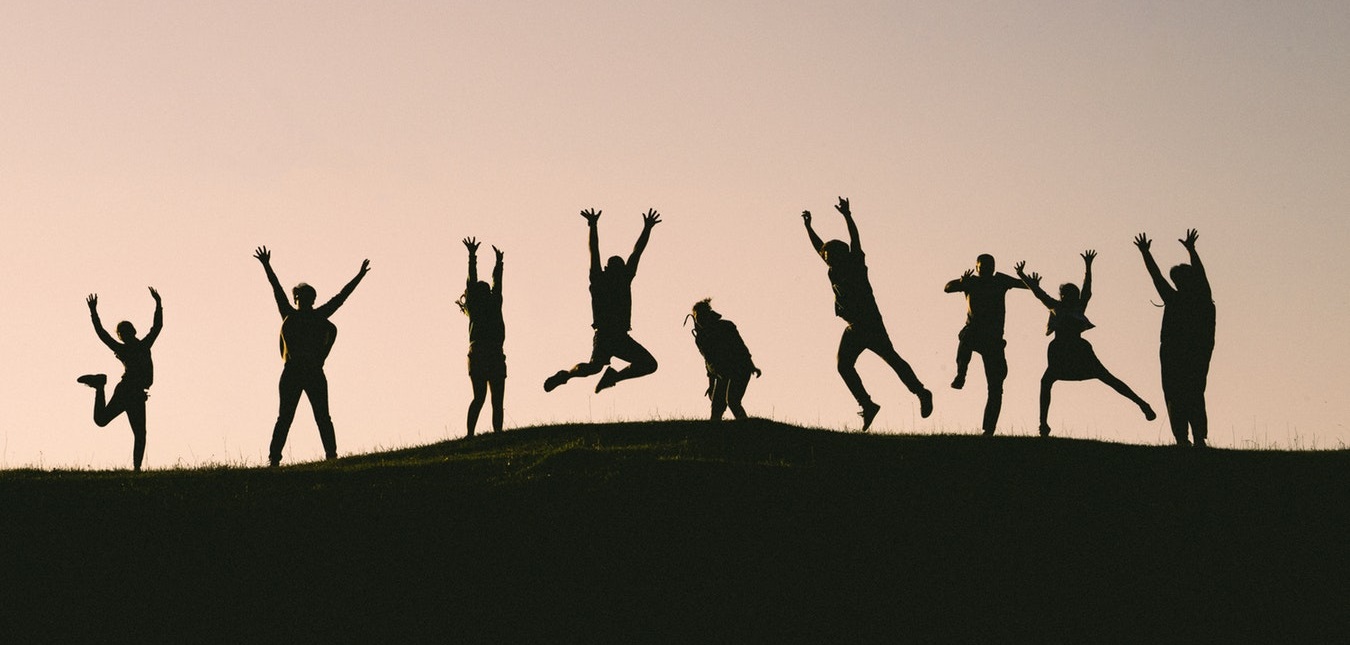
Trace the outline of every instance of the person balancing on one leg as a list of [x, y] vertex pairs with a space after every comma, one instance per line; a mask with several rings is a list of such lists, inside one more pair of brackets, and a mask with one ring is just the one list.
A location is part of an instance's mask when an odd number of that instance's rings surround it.
[[982, 359], [988, 392], [982, 425], [984, 436], [993, 435], [1000, 415], [1004, 381], [1008, 371], [1005, 353], [1006, 342], [1003, 338], [1006, 314], [1005, 296], [1008, 290], [1028, 288], [1021, 280], [995, 271], [995, 261], [992, 255], [982, 254], [977, 258], [975, 271], [966, 270], [961, 278], [948, 282], [943, 289], [947, 293], [966, 293], [968, 309], [965, 325], [959, 333], [955, 378], [952, 383], [953, 389], [961, 389], [964, 385], [972, 353], [979, 353]]
[[494, 246], [496, 260], [491, 285], [478, 279], [476, 254], [480, 244], [473, 238], [465, 238], [463, 242], [468, 251], [468, 274], [465, 291], [456, 303], [469, 320], [469, 337], [468, 370], [474, 395], [467, 412], [467, 436], [472, 437], [475, 433], [475, 426], [490, 387], [492, 398], [492, 426], [494, 432], [500, 432], [503, 424], [503, 404], [506, 363], [503, 349], [505, 332], [502, 311], [502, 290], [503, 252]]
[[105, 427], [121, 414], [125, 413], [133, 433], [133, 465], [136, 472], [141, 471], [146, 443], [146, 402], [154, 377], [151, 349], [163, 328], [163, 314], [161, 298], [153, 286], [149, 290], [155, 302], [155, 309], [151, 330], [142, 338], [137, 340], [135, 327], [128, 321], [122, 321], [115, 328], [119, 340], [114, 340], [103, 327], [97, 310], [98, 298], [96, 294], [89, 295], [86, 299], [96, 335], [114, 354], [124, 366], [124, 372], [111, 397], [105, 398], [106, 374], [90, 374], [79, 377], [77, 381], [95, 389], [93, 420], [100, 427]]
[[1143, 232], [1134, 239], [1147, 269], [1163, 302], [1164, 309], [1160, 337], [1160, 359], [1162, 383], [1170, 425], [1178, 446], [1189, 446], [1188, 426], [1196, 448], [1205, 448], [1207, 436], [1207, 414], [1204, 396], [1215, 337], [1216, 312], [1206, 272], [1195, 247], [1199, 233], [1191, 228], [1180, 241], [1189, 254], [1190, 264], [1179, 264], [1169, 271], [1174, 287], [1163, 277], [1150, 251], [1150, 241]]
[[932, 413], [932, 394], [923, 385], [907, 362], [902, 359], [892, 345], [875, 300], [858, 232], [847, 199], [840, 197], [836, 208], [844, 218], [850, 237], [849, 244], [836, 239], [824, 243], [812, 228], [812, 214], [803, 210], [802, 217], [812, 246], [829, 267], [828, 274], [835, 297], [835, 314], [848, 323], [840, 339], [837, 357], [839, 373], [860, 406], [864, 432], [869, 429], [880, 408], [869, 396], [854, 365], [863, 350], [871, 350], [883, 359], [895, 372], [908, 389], [918, 397], [922, 417], [926, 418]]
[[711, 400], [711, 421], [720, 421], [728, 406], [736, 420], [743, 420], [747, 418], [742, 401], [752, 375], [759, 378], [763, 372], [756, 367], [750, 353], [733, 322], [725, 319], [710, 307], [710, 298], [695, 303], [690, 314], [694, 321], [693, 333], [697, 349], [704, 358], [708, 381], [708, 387], [705, 393]]
[[[661, 221], [659, 213], [650, 209], [643, 216], [643, 229], [627, 262], [618, 256], [612, 256], [602, 268], [600, 261], [597, 223], [602, 211], [588, 209], [580, 213], [588, 222], [590, 267], [589, 276], [594, 332], [592, 353], [588, 362], [577, 364], [569, 370], [561, 370], [546, 379], [543, 390], [549, 392], [573, 378], [589, 376], [605, 370], [595, 389], [596, 394], [625, 380], [641, 377], [656, 372], [657, 363], [649, 351], [630, 336], [632, 306], [631, 287], [642, 254], [648, 242], [652, 228]], [[614, 357], [630, 363], [624, 369], [617, 371], [607, 366]]]
[[1051, 297], [1040, 286], [1040, 277], [1038, 273], [1025, 274], [1025, 260], [1015, 264], [1016, 273], [1034, 294], [1050, 311], [1046, 334], [1054, 336], [1047, 348], [1047, 367], [1041, 379], [1040, 392], [1040, 436], [1049, 436], [1051, 429], [1047, 422], [1053, 383], [1060, 380], [1078, 381], [1098, 379], [1139, 406], [1147, 421], [1155, 420], [1156, 415], [1152, 408], [1123, 382], [1108, 371], [1097, 357], [1090, 343], [1082, 337], [1082, 333], [1095, 327], [1085, 316], [1085, 309], [1091, 297], [1092, 265], [1097, 253], [1093, 250], [1088, 250], [1081, 254], [1085, 264], [1085, 275], [1081, 291], [1075, 284], [1067, 283], [1060, 286], [1058, 300]]
[[279, 413], [273, 432], [269, 450], [269, 464], [276, 467], [281, 463], [282, 453], [301, 394], [305, 394], [309, 399], [327, 459], [335, 459], [337, 455], [334, 429], [329, 412], [327, 380], [323, 370], [324, 363], [335, 341], [337, 331], [335, 325], [328, 320], [351, 294], [369, 270], [369, 261], [364, 259], [357, 275], [335, 296], [319, 308], [314, 306], [317, 294], [313, 287], [302, 282], [293, 288], [294, 307], [290, 304], [270, 263], [270, 250], [259, 246], [254, 255], [261, 263], [271, 286], [278, 310], [283, 320], [280, 336], [280, 351], [285, 364], [279, 382]]

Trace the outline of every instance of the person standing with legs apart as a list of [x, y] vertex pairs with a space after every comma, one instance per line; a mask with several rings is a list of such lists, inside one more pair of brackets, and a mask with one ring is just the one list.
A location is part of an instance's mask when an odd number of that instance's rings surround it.
[[[612, 256], [602, 268], [600, 261], [597, 225], [602, 211], [589, 209], [581, 212], [588, 224], [590, 267], [589, 274], [594, 333], [592, 353], [588, 362], [575, 365], [569, 370], [561, 370], [545, 380], [544, 391], [549, 392], [573, 378], [593, 375], [603, 368], [604, 372], [595, 388], [596, 394], [622, 381], [654, 373], [659, 365], [648, 350], [630, 336], [632, 306], [631, 287], [642, 254], [648, 242], [652, 228], [661, 221], [659, 213], [651, 209], [643, 216], [643, 229], [627, 262], [619, 256]], [[619, 371], [607, 366], [613, 357], [629, 362], [627, 367]]]
[[752, 375], [759, 378], [763, 372], [756, 367], [750, 353], [733, 322], [725, 319], [710, 307], [710, 299], [704, 299], [695, 304], [690, 315], [694, 321], [693, 337], [700, 354], [704, 357], [709, 386], [704, 394], [711, 399], [711, 421], [720, 421], [728, 406], [736, 420], [743, 420], [747, 418], [742, 401]]
[[840, 197], [836, 209], [844, 218], [850, 237], [850, 243], [835, 239], [824, 243], [812, 228], [812, 214], [803, 210], [802, 216], [811, 244], [829, 268], [828, 273], [835, 299], [835, 314], [846, 321], [847, 325], [841, 337], [837, 357], [838, 371], [861, 408], [859, 414], [863, 420], [863, 432], [869, 429], [880, 408], [869, 396], [855, 368], [856, 361], [864, 350], [871, 350], [885, 361], [920, 402], [921, 417], [927, 418], [932, 413], [932, 394], [923, 385], [907, 362], [903, 360], [894, 348], [880, 314], [869, 279], [858, 231], [847, 199]]
[[1006, 342], [1003, 338], [1006, 314], [1005, 294], [1010, 290], [1028, 288], [1021, 280], [995, 271], [995, 259], [990, 254], [981, 254], [977, 258], [975, 271], [966, 270], [961, 278], [948, 282], [943, 289], [947, 293], [965, 293], [968, 307], [966, 322], [959, 335], [955, 378], [952, 383], [953, 389], [962, 389], [973, 353], [980, 353], [985, 373], [988, 393], [983, 416], [982, 429], [985, 436], [993, 435], [1000, 415], [1004, 381], [1008, 371], [1005, 353]]
[[1164, 310], [1160, 336], [1160, 357], [1162, 384], [1170, 425], [1178, 446], [1189, 446], [1188, 430], [1196, 448], [1205, 448], [1207, 437], [1207, 415], [1205, 399], [1208, 372], [1215, 341], [1216, 311], [1206, 272], [1195, 247], [1198, 236], [1196, 229], [1189, 229], [1184, 239], [1179, 240], [1189, 254], [1190, 264], [1179, 264], [1169, 271], [1173, 285], [1164, 279], [1150, 251], [1150, 240], [1141, 232], [1134, 240], [1163, 303]]
[[97, 310], [98, 298], [94, 293], [86, 298], [96, 335], [114, 354], [124, 366], [124, 372], [111, 397], [105, 399], [106, 374], [90, 374], [79, 377], [77, 381], [95, 389], [93, 420], [100, 427], [105, 427], [121, 414], [125, 413], [133, 433], [133, 465], [136, 472], [141, 472], [146, 442], [146, 402], [154, 377], [151, 349], [163, 328], [163, 314], [161, 298], [154, 288], [150, 286], [149, 291], [156, 303], [152, 326], [144, 338], [137, 339], [135, 327], [128, 321], [122, 321], [115, 327], [119, 340], [114, 340], [103, 327]]
[[320, 307], [314, 307], [317, 295], [313, 287], [303, 282], [293, 288], [294, 307], [290, 304], [270, 263], [270, 251], [264, 246], [256, 249], [254, 257], [260, 261], [271, 286], [278, 310], [283, 320], [280, 336], [280, 350], [284, 366], [279, 382], [279, 412], [269, 448], [269, 465], [278, 467], [291, 424], [302, 392], [309, 399], [327, 459], [335, 459], [337, 455], [334, 428], [329, 414], [328, 385], [323, 369], [324, 363], [335, 341], [337, 328], [328, 320], [351, 294], [369, 270], [369, 261], [364, 259], [358, 273], [336, 296]]
[[493, 432], [500, 432], [503, 424], [503, 403], [506, 366], [503, 348], [505, 331], [502, 310], [502, 294], [503, 252], [494, 246], [495, 260], [492, 285], [478, 280], [476, 254], [480, 244], [473, 238], [465, 238], [463, 242], [468, 251], [468, 274], [465, 291], [456, 303], [469, 320], [469, 337], [468, 370], [474, 395], [467, 412], [467, 436], [472, 437], [475, 433], [475, 427], [489, 388], [491, 389]]
[[1047, 367], [1041, 380], [1040, 391], [1040, 436], [1048, 436], [1051, 431], [1047, 421], [1053, 383], [1060, 380], [1077, 381], [1098, 379], [1139, 406], [1147, 421], [1155, 420], [1156, 415], [1152, 408], [1123, 382], [1108, 371], [1097, 357], [1090, 343], [1082, 337], [1082, 333], [1095, 327], [1085, 316], [1085, 309], [1091, 297], [1092, 265], [1097, 253], [1093, 249], [1080, 254], [1086, 264], [1082, 290], [1070, 283], [1060, 285], [1059, 300], [1050, 297], [1040, 286], [1040, 277], [1038, 273], [1025, 274], [1025, 260], [1015, 264], [1016, 273], [1033, 293], [1050, 311], [1046, 335], [1054, 335], [1047, 349]]

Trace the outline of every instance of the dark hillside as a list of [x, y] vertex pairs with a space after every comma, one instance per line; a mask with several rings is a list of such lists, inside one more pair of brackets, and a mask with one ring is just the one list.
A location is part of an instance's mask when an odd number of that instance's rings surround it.
[[27, 641], [324, 641], [397, 642], [402, 640], [755, 642], [924, 639], [950, 641], [1228, 641], [1335, 642], [1350, 630], [1350, 452], [1199, 452], [1055, 439], [845, 434], [756, 421], [741, 425], [676, 422], [540, 427], [412, 449], [278, 469], [217, 469], [144, 473], [11, 471], [0, 473], [0, 633]]

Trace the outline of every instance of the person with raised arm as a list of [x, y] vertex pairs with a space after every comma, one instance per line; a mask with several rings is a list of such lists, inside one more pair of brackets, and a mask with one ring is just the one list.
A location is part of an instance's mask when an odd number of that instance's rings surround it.
[[151, 329], [143, 338], [137, 339], [135, 326], [130, 321], [122, 321], [116, 326], [117, 340], [104, 329], [97, 310], [98, 294], [90, 294], [86, 300], [97, 337], [109, 348], [124, 366], [124, 372], [111, 397], [105, 397], [107, 374], [89, 374], [78, 377], [77, 381], [95, 389], [93, 420], [100, 427], [105, 427], [124, 412], [133, 433], [133, 467], [136, 472], [141, 472], [146, 443], [146, 404], [148, 390], [155, 381], [151, 350], [163, 327], [163, 311], [161, 298], [155, 287], [148, 289], [156, 304]]
[[494, 433], [502, 431], [504, 386], [507, 373], [503, 347], [505, 334], [502, 310], [502, 292], [503, 252], [494, 245], [493, 250], [496, 258], [491, 285], [478, 279], [476, 254], [480, 244], [471, 236], [462, 241], [468, 251], [468, 275], [464, 293], [456, 302], [461, 312], [469, 318], [469, 339], [468, 368], [473, 394], [467, 413], [467, 436], [473, 437], [478, 418], [490, 387], [492, 402], [492, 425]]
[[254, 256], [263, 266], [282, 320], [279, 342], [284, 365], [279, 381], [279, 411], [269, 447], [269, 465], [274, 467], [280, 464], [282, 452], [302, 393], [309, 399], [327, 459], [335, 459], [337, 455], [335, 433], [329, 411], [328, 384], [323, 367], [336, 338], [337, 328], [329, 319], [346, 300], [369, 271], [369, 260], [363, 260], [357, 275], [323, 306], [315, 307], [317, 291], [307, 283], [299, 283], [292, 290], [294, 305], [289, 302], [270, 263], [271, 252], [263, 246], [256, 249]]
[[[569, 370], [560, 370], [545, 380], [544, 389], [548, 393], [573, 378], [591, 376], [605, 369], [594, 390], [598, 393], [622, 381], [647, 375], [656, 371], [658, 364], [650, 352], [631, 337], [632, 283], [652, 229], [661, 222], [659, 213], [651, 208], [643, 216], [643, 228], [626, 263], [621, 256], [611, 256], [602, 268], [600, 260], [598, 234], [598, 220], [602, 211], [588, 209], [580, 212], [589, 227], [589, 277], [594, 335], [592, 352], [588, 361], [574, 366]], [[614, 357], [629, 363], [627, 367], [617, 371], [608, 365]]]
[[885, 327], [872, 290], [857, 227], [851, 212], [848, 199], [840, 197], [836, 209], [844, 218], [850, 239], [849, 244], [837, 239], [825, 242], [813, 231], [811, 211], [802, 211], [802, 218], [813, 249], [829, 267], [828, 274], [834, 295], [835, 314], [846, 321], [847, 325], [841, 337], [837, 355], [837, 370], [860, 407], [864, 431], [868, 430], [880, 409], [867, 392], [855, 367], [856, 361], [864, 350], [870, 350], [882, 358], [895, 372], [908, 389], [918, 398], [922, 417], [926, 418], [932, 413], [932, 394], [923, 385], [910, 366], [896, 351]]
[[958, 335], [958, 345], [956, 361], [956, 375], [952, 383], [953, 389], [961, 389], [964, 385], [972, 353], [979, 353], [982, 359], [988, 392], [982, 422], [982, 429], [985, 436], [993, 435], [1000, 415], [1004, 381], [1008, 372], [1005, 351], [1004, 331], [1006, 314], [1005, 294], [1010, 290], [1028, 288], [1021, 280], [995, 271], [995, 259], [990, 254], [982, 254], [977, 257], [975, 270], [965, 270], [961, 278], [950, 281], [944, 287], [945, 293], [965, 293], [967, 302], [966, 323]]
[[1162, 386], [1171, 429], [1178, 446], [1206, 447], [1207, 437], [1207, 415], [1205, 399], [1208, 372], [1215, 341], [1216, 311], [1207, 274], [1196, 249], [1198, 231], [1190, 228], [1183, 239], [1178, 240], [1188, 252], [1190, 264], [1180, 264], [1170, 268], [1171, 285], [1163, 276], [1150, 251], [1151, 241], [1141, 232], [1135, 239], [1135, 244], [1140, 251], [1146, 268], [1163, 303], [1164, 309], [1160, 337], [1160, 359]]
[[1156, 415], [1152, 408], [1123, 382], [1108, 371], [1095, 354], [1091, 344], [1081, 335], [1095, 326], [1085, 315], [1085, 310], [1092, 295], [1092, 265], [1097, 254], [1093, 249], [1080, 254], [1086, 266], [1082, 289], [1070, 283], [1060, 285], [1058, 301], [1041, 289], [1039, 273], [1025, 273], [1025, 260], [1015, 264], [1016, 274], [1050, 311], [1046, 335], [1054, 335], [1047, 349], [1047, 367], [1042, 377], [1040, 387], [1040, 436], [1049, 436], [1051, 429], [1047, 422], [1053, 383], [1060, 380], [1077, 381], [1098, 379], [1140, 407], [1147, 421], [1155, 420]]
[[711, 401], [711, 421], [720, 421], [729, 407], [735, 419], [742, 420], [749, 418], [741, 404], [752, 375], [757, 378], [763, 373], [756, 365], [735, 324], [711, 308], [709, 297], [693, 304], [691, 313], [686, 319], [692, 318], [694, 322], [693, 334], [696, 346], [705, 361], [708, 384], [705, 394]]

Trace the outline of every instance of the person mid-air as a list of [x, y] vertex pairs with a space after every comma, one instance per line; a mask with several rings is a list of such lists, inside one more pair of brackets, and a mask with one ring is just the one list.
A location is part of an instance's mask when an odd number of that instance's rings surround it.
[[114, 354], [124, 366], [124, 372], [111, 397], [105, 397], [106, 374], [90, 374], [79, 377], [77, 381], [95, 389], [93, 420], [100, 427], [105, 427], [121, 414], [125, 413], [133, 433], [133, 465], [135, 471], [141, 472], [146, 442], [146, 402], [154, 377], [151, 349], [163, 328], [163, 314], [161, 298], [154, 288], [150, 286], [149, 291], [156, 303], [151, 330], [143, 338], [137, 339], [135, 326], [130, 321], [122, 321], [116, 326], [117, 340], [113, 339], [103, 327], [97, 310], [98, 296], [92, 293], [86, 298], [96, 335]]

